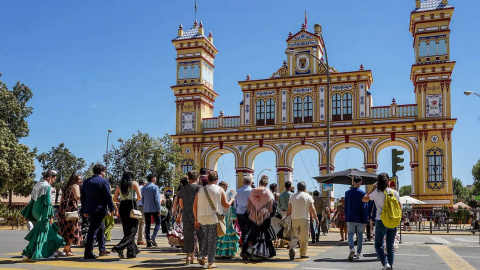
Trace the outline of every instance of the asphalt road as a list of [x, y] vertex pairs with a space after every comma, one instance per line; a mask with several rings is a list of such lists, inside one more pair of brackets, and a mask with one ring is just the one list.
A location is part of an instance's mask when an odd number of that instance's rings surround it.
[[[140, 247], [142, 251], [137, 258], [128, 260], [120, 260], [114, 255], [103, 257], [96, 261], [84, 261], [81, 257], [83, 249], [74, 247], [75, 257], [41, 260], [36, 263], [23, 263], [20, 255], [27, 242], [23, 239], [28, 232], [23, 230], [0, 230], [0, 269], [131, 269], [199, 269], [200, 265], [194, 264], [189, 267], [184, 266], [184, 254], [178, 249], [169, 247], [164, 236], [158, 238], [159, 248], [150, 248]], [[395, 255], [394, 269], [423, 269], [427, 270], [460, 269], [480, 269], [480, 248], [478, 235], [424, 235], [404, 234], [400, 245]], [[288, 250], [284, 248], [277, 250], [277, 256], [269, 261], [259, 262], [245, 262], [238, 259], [220, 259], [216, 261], [221, 269], [242, 269], [246, 270], [277, 269], [333, 270], [338, 269], [382, 269], [381, 264], [376, 258], [373, 242], [365, 242], [363, 250], [364, 258], [360, 260], [348, 261], [348, 247], [346, 242], [339, 242], [339, 236], [337, 232], [333, 232], [321, 239], [320, 243], [309, 246], [310, 259], [297, 259], [293, 261], [288, 260]], [[121, 236], [121, 229], [117, 226], [113, 232], [113, 241], [109, 242], [107, 248], [120, 240]]]

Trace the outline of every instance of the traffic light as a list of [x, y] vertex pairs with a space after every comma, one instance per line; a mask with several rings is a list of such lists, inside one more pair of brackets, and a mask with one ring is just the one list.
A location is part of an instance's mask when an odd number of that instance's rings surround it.
[[404, 158], [400, 156], [404, 154], [404, 151], [402, 150], [392, 149], [392, 173], [395, 177], [397, 171], [400, 171], [404, 169], [404, 166], [400, 165], [404, 162]]

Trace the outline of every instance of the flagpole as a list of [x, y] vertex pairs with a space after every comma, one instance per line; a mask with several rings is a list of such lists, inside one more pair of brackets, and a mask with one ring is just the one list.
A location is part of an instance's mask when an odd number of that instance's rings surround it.
[[195, 22], [197, 18], [197, 16], [196, 18], [197, 12], [197, 0], [195, 0]]

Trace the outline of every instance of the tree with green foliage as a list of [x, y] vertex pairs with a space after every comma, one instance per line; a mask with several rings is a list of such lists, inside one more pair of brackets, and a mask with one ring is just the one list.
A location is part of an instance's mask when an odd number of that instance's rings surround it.
[[454, 203], [456, 203], [460, 201], [465, 202], [465, 203], [469, 201], [471, 197], [469, 190], [465, 187], [464, 187], [462, 182], [461, 180], [457, 178], [453, 178], [452, 182], [453, 190], [453, 195], [456, 195], [456, 198], [454, 198]]
[[33, 97], [32, 91], [25, 85], [19, 82], [10, 91], [4, 83], [0, 79], [0, 193], [3, 198], [9, 197], [9, 205], [11, 206], [13, 195], [27, 196], [30, 194], [34, 184], [34, 172], [35, 170], [34, 161], [36, 153], [36, 149], [32, 150], [27, 146], [18, 142], [20, 138], [28, 136], [29, 132], [28, 123], [25, 119], [32, 114], [33, 108], [27, 105], [28, 101]]
[[399, 191], [400, 196], [410, 196], [411, 194], [411, 185], [405, 185], [407, 186], [402, 186]]
[[472, 174], [474, 181], [473, 186], [473, 190], [472, 194], [475, 195], [480, 195], [480, 160], [478, 160], [476, 164], [473, 166], [472, 170]]
[[48, 152], [43, 153], [38, 155], [37, 159], [41, 164], [44, 170], [52, 170], [52, 169], [57, 171], [57, 179], [52, 185], [55, 189], [56, 193], [55, 198], [55, 204], [57, 204], [61, 189], [72, 173], [80, 171], [86, 166], [86, 161], [82, 158], [77, 158], [69, 149], [65, 147], [64, 143], [60, 143], [58, 147], [54, 147]]
[[125, 141], [122, 141], [119, 147], [112, 146], [110, 150], [104, 157], [104, 161], [108, 161], [109, 166], [108, 171], [108, 179], [113, 186], [117, 186], [124, 171], [132, 171], [137, 180], [144, 178], [151, 173], [156, 173], [158, 177], [157, 184], [161, 187], [168, 185], [178, 185], [182, 174], [174, 168], [178, 168], [183, 157], [181, 153], [181, 147], [173, 142], [170, 136], [167, 134], [162, 138], [155, 138], [146, 133], [138, 132], [137, 134], [133, 134], [131, 138]]

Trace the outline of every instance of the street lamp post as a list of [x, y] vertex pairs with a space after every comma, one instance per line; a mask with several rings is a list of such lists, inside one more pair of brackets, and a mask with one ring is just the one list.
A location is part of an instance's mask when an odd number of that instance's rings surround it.
[[477, 95], [479, 98], [480, 96], [478, 93], [477, 93], [467, 90], [468, 91], [464, 91], [464, 93], [467, 97], [468, 96], [472, 94]]
[[[316, 33], [320, 38], [323, 47], [325, 59], [325, 63], [320, 59], [316, 56], [308, 52], [301, 52], [307, 54], [308, 54], [318, 60], [321, 65], [326, 69], [327, 82], [326, 97], [326, 114], [327, 120], [326, 127], [327, 131], [326, 146], [326, 152], [327, 174], [331, 173], [330, 172], [330, 70], [328, 62], [327, 50], [322, 34], [322, 28], [320, 24], [315, 24], [314, 28]], [[289, 53], [294, 53], [295, 51], [291, 49], [287, 49], [286, 52]], [[327, 201], [330, 202], [330, 190], [327, 194], [328, 196]]]
[[106, 174], [105, 176], [108, 180], [108, 148], [109, 140], [109, 136], [112, 131], [111, 129], [108, 129], [107, 138], [106, 153]]
[[269, 171], [271, 171], [271, 169], [267, 168], [268, 169], [263, 169], [262, 171], [261, 170], [257, 176], [257, 188], [259, 185], [259, 178], [262, 172], [268, 170]]

